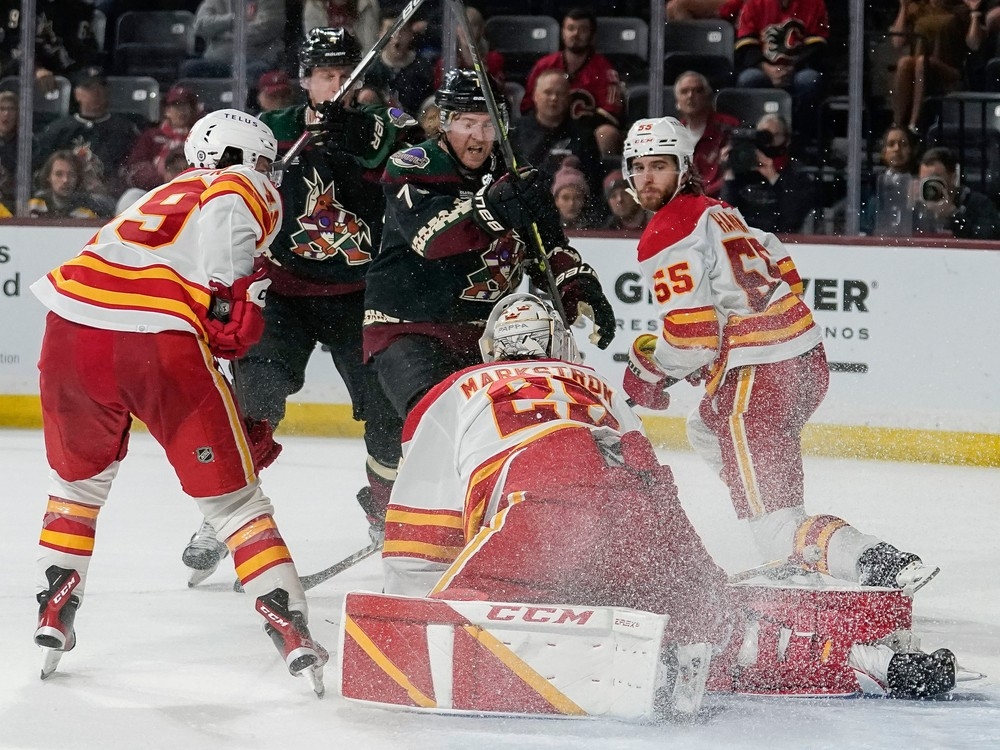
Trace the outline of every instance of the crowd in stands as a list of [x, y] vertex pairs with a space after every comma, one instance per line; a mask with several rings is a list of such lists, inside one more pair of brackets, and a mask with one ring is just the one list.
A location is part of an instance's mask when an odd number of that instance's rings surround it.
[[[40, 93], [56, 91], [60, 78], [70, 81], [69, 112], [36, 111], [32, 153], [32, 216], [108, 218], [121, 200], [162, 183], [177, 165], [178, 149], [193, 121], [220, 102], [207, 100], [203, 83], [232, 77], [235, 12], [244, 8], [248, 99], [242, 107], [252, 112], [278, 110], [304, 101], [293, 52], [301, 38], [316, 26], [346, 27], [366, 51], [395, 22], [405, 2], [396, 0], [163, 0], [156, 10], [177, 12], [190, 23], [194, 44], [165, 75], [159, 75], [159, 119], [115, 103], [114, 80], [134, 74], [115, 53], [121, 17], [151, 9], [137, 0], [37, 0], [34, 81]], [[845, 94], [847, 16], [840, 6], [816, 0], [664, 0], [667, 24], [719, 22], [732, 28], [731, 70], [720, 78], [716, 68], [701, 67], [698, 55], [668, 83], [664, 109], [690, 127], [699, 138], [694, 160], [708, 194], [738, 206], [751, 224], [780, 233], [822, 232], [824, 214], [842, 219], [845, 158], [828, 102]], [[866, 10], [866, 36], [891, 43], [895, 56], [886, 97], [866, 96], [867, 159], [863, 177], [861, 231], [866, 234], [1000, 238], [993, 182], [1000, 178], [1000, 124], [981, 128], [996, 159], [966, 153], [966, 139], [937, 124], [942, 116], [942, 96], [989, 87], [988, 60], [1000, 56], [1000, 0], [901, 0]], [[649, 219], [632, 198], [619, 166], [623, 137], [632, 121], [647, 114], [629, 98], [648, 80], [648, 72], [626, 64], [600, 44], [600, 19], [629, 12], [648, 23], [650, 6], [645, 1], [579, 3], [532, 0], [522, 3], [526, 14], [558, 20], [558, 50], [538, 55], [521, 71], [491, 42], [490, 17], [514, 12], [511, 7], [468, 6], [467, 19], [490, 74], [507, 89], [511, 140], [515, 150], [547, 179], [567, 229], [639, 230]], [[441, 0], [426, 0], [423, 8], [390, 39], [365, 76], [366, 95], [398, 105], [417, 117], [426, 136], [439, 126], [433, 96], [443, 72]], [[8, 12], [0, 36], [0, 161], [0, 219], [14, 212], [18, 151], [19, 14]], [[790, 110], [751, 114], [716, 105], [722, 88], [787, 91]], [[455, 30], [458, 65], [472, 67], [464, 37]], [[946, 185], [944, 190], [923, 189], [929, 177]], [[0, 0], [7, 11], [19, 9], [20, 0]]]

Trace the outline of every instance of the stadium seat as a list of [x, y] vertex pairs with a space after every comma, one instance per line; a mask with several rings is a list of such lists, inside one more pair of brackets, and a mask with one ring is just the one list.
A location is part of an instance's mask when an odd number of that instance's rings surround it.
[[1000, 93], [978, 92], [956, 92], [940, 98], [940, 113], [927, 132], [927, 146], [947, 146], [957, 154], [961, 170], [960, 175], [962, 182], [989, 194], [995, 194], [1000, 188]]
[[510, 81], [504, 82], [504, 88], [510, 109], [510, 116], [512, 120], [521, 117], [520, 105], [525, 93], [525, 88], [521, 84]]
[[147, 123], [158, 123], [160, 118], [160, 87], [158, 82], [155, 78], [147, 76], [109, 76], [107, 80], [109, 92], [109, 109], [113, 112], [137, 116]]
[[728, 21], [703, 19], [686, 21], [672, 21], [664, 24], [664, 81], [671, 84], [679, 75], [687, 70], [694, 70], [705, 75], [715, 89], [724, 88], [732, 83], [735, 39], [734, 29]]
[[760, 117], [766, 114], [781, 114], [791, 129], [792, 125], [792, 102], [790, 94], [783, 89], [765, 88], [723, 88], [716, 93], [715, 106], [717, 110], [738, 117], [743, 124], [749, 127], [755, 127]]
[[175, 85], [181, 85], [193, 89], [197, 95], [203, 112], [207, 112], [234, 107], [234, 82], [232, 78], [185, 78], [177, 81]]
[[127, 76], [150, 76], [165, 84], [169, 84], [177, 77], [180, 63], [195, 52], [194, 14], [189, 11], [130, 11], [122, 14], [118, 19], [114, 52], [114, 65], [116, 73]]
[[640, 18], [634, 17], [620, 17], [602, 16], [597, 18], [597, 29], [595, 42], [596, 50], [609, 58], [626, 84], [644, 82], [648, 80], [649, 30], [647, 23]]
[[[45, 91], [39, 86], [38, 79], [35, 80], [34, 105], [34, 126], [41, 127], [55, 119], [69, 114], [72, 97], [72, 83], [64, 76], [54, 76], [55, 86], [52, 90]], [[0, 91], [8, 91], [19, 92], [19, 76], [9, 76], [0, 80]]]
[[544, 55], [557, 51], [560, 43], [560, 25], [554, 18], [545, 16], [517, 15], [493, 15], [486, 20], [485, 33], [492, 49], [503, 54], [505, 61], [505, 75], [508, 80], [524, 83], [535, 62]]
[[[650, 90], [648, 84], [634, 84], [627, 87], [625, 93], [626, 123], [629, 127], [638, 119], [649, 117], [649, 100]], [[676, 102], [672, 86], [664, 86], [663, 91], [661, 116], [677, 116]]]

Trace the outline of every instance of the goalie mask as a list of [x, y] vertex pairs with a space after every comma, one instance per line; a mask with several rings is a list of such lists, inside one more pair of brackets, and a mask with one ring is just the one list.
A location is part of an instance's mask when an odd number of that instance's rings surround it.
[[622, 158], [622, 172], [629, 186], [629, 191], [638, 202], [633, 179], [632, 166], [633, 160], [638, 157], [660, 155], [671, 155], [677, 160], [678, 168], [677, 194], [687, 181], [692, 167], [695, 147], [698, 140], [691, 131], [678, 120], [672, 117], [637, 120], [629, 129], [624, 146]]
[[485, 333], [479, 341], [483, 362], [550, 358], [575, 363], [582, 361], [572, 335], [564, 326], [559, 316], [550, 303], [531, 294], [519, 293], [504, 298], [494, 307], [487, 322]]
[[227, 156], [232, 158], [229, 163], [241, 164], [255, 170], [259, 156], [263, 156], [273, 162], [277, 155], [277, 142], [270, 128], [255, 117], [234, 109], [224, 109], [209, 113], [194, 123], [185, 141], [184, 154], [189, 164], [195, 167], [216, 169], [227, 149], [234, 149]]

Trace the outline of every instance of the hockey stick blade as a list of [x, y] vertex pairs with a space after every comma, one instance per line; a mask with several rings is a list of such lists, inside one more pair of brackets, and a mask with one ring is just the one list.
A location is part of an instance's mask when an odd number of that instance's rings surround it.
[[[346, 570], [381, 550], [382, 542], [372, 542], [372, 543], [327, 568], [312, 574], [298, 577], [304, 590], [308, 590]], [[238, 580], [233, 584], [233, 590], [237, 593], [243, 593], [242, 583]]]
[[299, 577], [304, 590], [308, 590], [345, 571], [356, 564], [381, 551], [382, 547], [382, 542], [372, 542], [372, 543], [325, 569], [313, 574]]

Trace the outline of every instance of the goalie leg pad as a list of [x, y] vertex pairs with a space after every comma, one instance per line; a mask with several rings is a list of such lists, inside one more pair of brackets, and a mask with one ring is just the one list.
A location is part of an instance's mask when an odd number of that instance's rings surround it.
[[425, 599], [352, 592], [345, 597], [340, 637], [341, 693], [345, 698], [413, 709], [458, 713], [494, 713], [572, 717], [599, 716], [630, 720], [655, 719], [654, 696], [661, 668], [660, 651], [667, 616], [622, 608]]
[[732, 587], [733, 595], [747, 618], [743, 633], [734, 639], [726, 653], [714, 663], [709, 690], [756, 694], [799, 695], [854, 695], [861, 690], [854, 670], [848, 662], [851, 647], [857, 643], [871, 643], [912, 626], [912, 601], [897, 590], [848, 588], [817, 589], [793, 586], [739, 584]]

